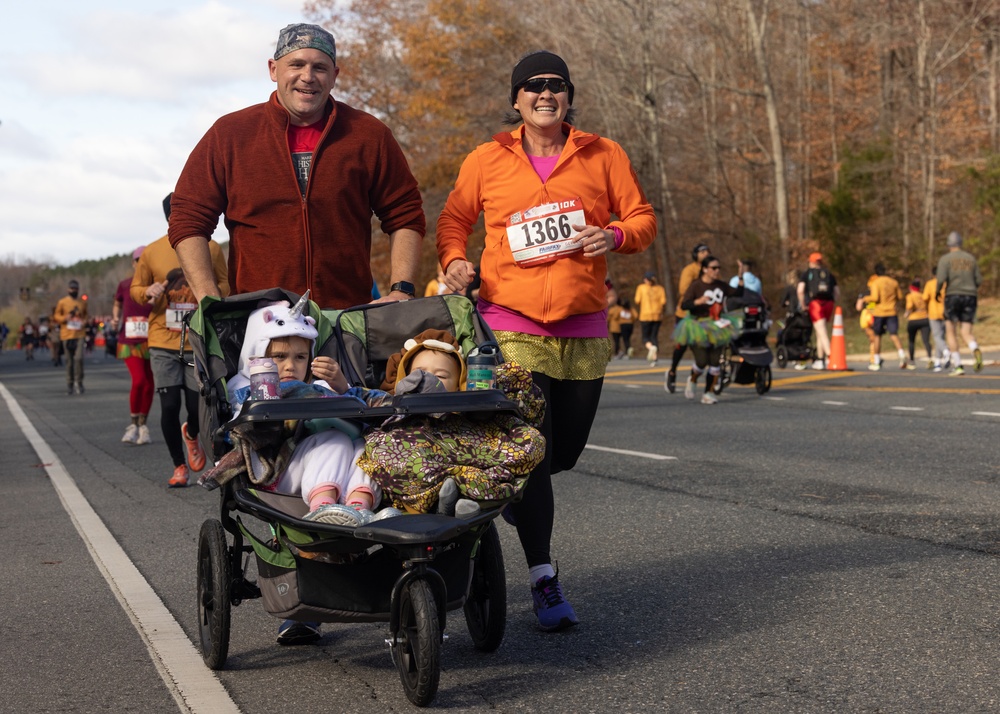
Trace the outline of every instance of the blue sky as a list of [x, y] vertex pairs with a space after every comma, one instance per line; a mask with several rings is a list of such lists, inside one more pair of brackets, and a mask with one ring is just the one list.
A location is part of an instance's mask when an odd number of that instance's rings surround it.
[[220, 115], [266, 100], [273, 88], [265, 65], [282, 26], [304, 20], [302, 0], [98, 0], [94, 2], [29, 0], [2, 4], [0, 23], [6, 30], [0, 56], [0, 259], [52, 261], [63, 265], [128, 252], [163, 235], [167, 227], [160, 207], [195, 143]]

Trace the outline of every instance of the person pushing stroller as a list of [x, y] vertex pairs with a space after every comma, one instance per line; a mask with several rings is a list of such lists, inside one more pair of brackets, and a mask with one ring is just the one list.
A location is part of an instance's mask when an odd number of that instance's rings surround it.
[[725, 298], [742, 296], [744, 291], [742, 275], [738, 276], [737, 288], [719, 279], [721, 264], [715, 256], [709, 255], [702, 259], [699, 278], [690, 285], [682, 300], [681, 307], [688, 311], [688, 315], [679, 322], [674, 332], [675, 343], [690, 346], [695, 357], [695, 363], [685, 389], [685, 398], [694, 399], [697, 380], [702, 373], [707, 372], [705, 391], [701, 399], [701, 404], [715, 404], [718, 400], [712, 389], [720, 371], [719, 364], [723, 348], [732, 338], [732, 329], [728, 322], [719, 321]]

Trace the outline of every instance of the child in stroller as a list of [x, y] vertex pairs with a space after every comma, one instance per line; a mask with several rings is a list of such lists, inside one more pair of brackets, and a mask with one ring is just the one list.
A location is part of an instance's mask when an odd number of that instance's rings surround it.
[[[248, 468], [220, 482], [221, 514], [203, 523], [198, 546], [198, 614], [203, 658], [209, 667], [221, 669], [228, 654], [230, 608], [247, 599], [262, 598], [267, 612], [279, 618], [302, 622], [389, 622], [391, 654], [408, 697], [417, 705], [427, 705], [437, 692], [446, 611], [463, 607], [474, 645], [484, 651], [494, 651], [502, 640], [506, 617], [505, 573], [494, 519], [508, 501], [484, 502], [481, 512], [466, 520], [428, 512], [394, 517], [354, 527], [302, 520], [309, 507], [300, 496], [266, 491]], [[264, 301], [299, 300], [297, 295], [274, 290], [204, 302], [192, 318], [190, 334], [201, 388], [204, 419], [203, 442], [214, 457], [226, 453], [225, 433], [263, 443], [285, 443], [290, 424], [296, 430], [306, 422], [344, 420], [374, 426], [397, 419], [444, 413], [468, 415], [469, 423], [496, 423], [498, 417], [516, 417], [521, 410], [520, 396], [495, 390], [431, 394], [397, 394], [378, 406], [351, 399], [316, 399], [314, 393], [244, 403], [238, 418], [231, 421], [226, 395], [226, 380], [236, 373], [248, 314]], [[469, 301], [456, 295], [326, 312], [309, 302], [308, 314], [316, 319], [316, 352], [338, 361], [350, 386], [371, 388], [380, 384], [389, 355], [410, 335], [432, 326], [454, 333], [465, 353], [493, 337]], [[257, 581], [247, 579], [243, 553], [253, 553], [257, 567]], [[271, 536], [257, 535], [240, 515], [262, 520]]]
[[[302, 438], [266, 487], [270, 490], [285, 493], [299, 493], [309, 508], [304, 520], [356, 526], [371, 520], [381, 497], [381, 490], [355, 463], [364, 450], [364, 441], [356, 429], [339, 422], [334, 428], [318, 430]], [[239, 361], [239, 372], [227, 383], [227, 398], [236, 417], [250, 393], [250, 363], [257, 356], [271, 357], [277, 364], [278, 374], [283, 390], [301, 390], [310, 381], [314, 390], [328, 390], [344, 396], [350, 388], [336, 360], [324, 355], [313, 356], [314, 342], [318, 334], [315, 319], [302, 313], [308, 301], [308, 292], [292, 308], [286, 301], [258, 308], [249, 315]], [[383, 392], [361, 394], [356, 391], [347, 397], [377, 404], [386, 396]], [[258, 479], [262, 478], [264, 466], [256, 452], [250, 452], [251, 464]], [[213, 478], [220, 467], [216, 467], [202, 478]]]

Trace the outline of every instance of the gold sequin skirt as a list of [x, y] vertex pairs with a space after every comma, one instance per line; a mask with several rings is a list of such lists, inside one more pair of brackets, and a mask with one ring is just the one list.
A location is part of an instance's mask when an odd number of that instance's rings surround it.
[[534, 335], [508, 331], [493, 331], [505, 360], [516, 363], [533, 372], [538, 372], [558, 380], [593, 380], [603, 378], [613, 351], [613, 344], [610, 337], [596, 338], [564, 338]]

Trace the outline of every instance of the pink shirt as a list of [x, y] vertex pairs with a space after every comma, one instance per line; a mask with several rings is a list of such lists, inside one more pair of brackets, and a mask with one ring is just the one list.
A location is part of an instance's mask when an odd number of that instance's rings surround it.
[[[501, 306], [490, 303], [480, 297], [477, 303], [477, 309], [492, 330], [517, 332], [528, 334], [561, 338], [608, 338], [607, 310], [588, 314], [577, 315], [552, 323], [542, 323], [532, 320], [517, 312]], [[559, 156], [543, 157], [527, 155], [532, 167], [544, 183], [551, 174], [558, 162]], [[617, 248], [623, 239], [623, 234], [619, 240], [620, 230], [615, 230]]]

